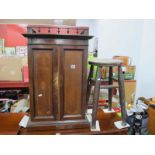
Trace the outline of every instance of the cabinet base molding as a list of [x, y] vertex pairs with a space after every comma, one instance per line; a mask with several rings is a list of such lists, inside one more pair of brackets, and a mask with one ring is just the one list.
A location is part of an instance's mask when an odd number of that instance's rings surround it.
[[28, 131], [43, 130], [56, 130], [71, 129], [77, 129], [90, 128], [90, 124], [88, 120], [84, 119], [85, 120], [81, 119], [83, 120], [73, 120], [57, 121], [38, 121], [40, 122], [35, 121], [35, 122], [30, 120], [28, 123], [26, 130]]

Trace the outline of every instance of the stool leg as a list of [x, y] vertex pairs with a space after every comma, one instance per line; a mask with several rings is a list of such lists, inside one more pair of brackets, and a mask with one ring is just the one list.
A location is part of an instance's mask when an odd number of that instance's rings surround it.
[[[110, 112], [112, 109], [112, 100], [113, 90], [111, 87], [108, 91], [108, 98], [109, 108], [108, 108]], [[109, 68], [109, 85], [112, 85], [113, 83], [113, 69], [111, 65]]]
[[100, 87], [101, 75], [101, 68], [103, 67], [99, 66], [98, 66], [96, 74], [95, 84], [94, 88], [93, 103], [92, 119], [92, 128], [96, 128], [96, 117], [98, 105], [99, 95], [100, 91]]
[[122, 71], [122, 67], [120, 64], [118, 67], [118, 76], [119, 90], [119, 96], [121, 108], [121, 112], [123, 124], [121, 125], [126, 125], [126, 116], [125, 101], [125, 90], [124, 83], [124, 79]]
[[88, 78], [87, 85], [87, 93], [86, 102], [87, 106], [86, 104], [87, 108], [88, 108], [88, 103], [91, 91], [92, 85], [91, 79], [93, 78], [94, 65], [91, 65]]

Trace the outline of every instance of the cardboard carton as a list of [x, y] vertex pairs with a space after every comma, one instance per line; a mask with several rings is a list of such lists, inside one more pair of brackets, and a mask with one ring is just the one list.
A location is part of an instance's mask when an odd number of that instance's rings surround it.
[[16, 55], [19, 56], [27, 56], [28, 50], [27, 51], [27, 46], [16, 46]]
[[25, 65], [29, 62], [27, 62], [27, 57], [23, 57], [11, 56], [1, 56], [0, 59], [0, 81], [23, 81], [22, 69], [24, 65]]
[[123, 60], [121, 61], [123, 61], [123, 65], [126, 66], [130, 65], [129, 58], [128, 56], [114, 56], [113, 59]]
[[[134, 97], [136, 89], [136, 80], [125, 80], [124, 82], [125, 90], [125, 94], [126, 102], [129, 104], [133, 104]], [[117, 84], [117, 82], [114, 82], [114, 84]], [[117, 88], [117, 92], [118, 94], [118, 90]]]

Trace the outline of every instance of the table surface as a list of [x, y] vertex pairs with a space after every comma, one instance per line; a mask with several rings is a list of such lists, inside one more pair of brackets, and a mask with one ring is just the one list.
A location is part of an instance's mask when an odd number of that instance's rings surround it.
[[[122, 135], [127, 134], [128, 128], [121, 129], [117, 129], [114, 125], [114, 122], [120, 120], [120, 117], [115, 113], [106, 113], [106, 114], [100, 109], [98, 109], [97, 114], [97, 118], [99, 121], [101, 131], [97, 131], [91, 132], [89, 128], [83, 129], [62, 130], [44, 131], [34, 131], [28, 132], [24, 129], [22, 129], [20, 133], [22, 134], [29, 135], [49, 135], [64, 134], [83, 135]], [[23, 113], [0, 113], [0, 134], [3, 135], [10, 135], [17, 134], [19, 127], [18, 125], [20, 121], [25, 114]]]

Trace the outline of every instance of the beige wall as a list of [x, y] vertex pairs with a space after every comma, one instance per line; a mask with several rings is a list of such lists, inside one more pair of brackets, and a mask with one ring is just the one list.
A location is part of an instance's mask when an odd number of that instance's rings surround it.
[[[0, 19], [0, 24], [49, 24], [60, 25], [63, 24], [61, 25], [66, 25], [75, 26], [76, 24], [76, 20], [74, 19], [65, 19], [61, 20], [60, 18], [60, 20], [56, 19]], [[59, 23], [60, 21], [60, 24]]]

